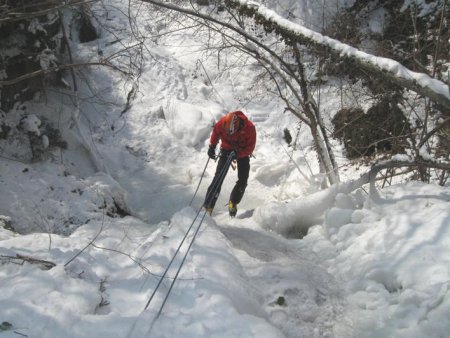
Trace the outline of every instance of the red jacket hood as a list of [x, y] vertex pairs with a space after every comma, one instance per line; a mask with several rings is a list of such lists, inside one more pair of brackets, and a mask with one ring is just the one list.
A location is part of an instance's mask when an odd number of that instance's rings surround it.
[[253, 124], [242, 111], [234, 111], [234, 113], [244, 122], [242, 128], [232, 135], [229, 135], [223, 130], [224, 118], [223, 116], [215, 125], [211, 134], [210, 141], [210, 145], [215, 147], [221, 139], [221, 148], [228, 151], [234, 150], [236, 152], [238, 159], [252, 154], [256, 144], [256, 132], [255, 127]]

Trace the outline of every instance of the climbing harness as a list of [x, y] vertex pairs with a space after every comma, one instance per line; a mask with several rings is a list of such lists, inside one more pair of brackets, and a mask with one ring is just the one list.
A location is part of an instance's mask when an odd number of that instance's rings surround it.
[[231, 166], [233, 170], [236, 170], [237, 166], [237, 162], [236, 159], [233, 159], [231, 163]]

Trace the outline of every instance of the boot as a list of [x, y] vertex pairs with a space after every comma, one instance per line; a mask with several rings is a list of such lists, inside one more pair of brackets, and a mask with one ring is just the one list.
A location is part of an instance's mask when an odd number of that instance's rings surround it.
[[229, 201], [228, 208], [230, 217], [235, 217], [237, 213], [237, 204], [232, 203], [234, 202]]
[[205, 209], [206, 211], [209, 215], [210, 217], [212, 215], [213, 209], [212, 207], [206, 207], [205, 205]]

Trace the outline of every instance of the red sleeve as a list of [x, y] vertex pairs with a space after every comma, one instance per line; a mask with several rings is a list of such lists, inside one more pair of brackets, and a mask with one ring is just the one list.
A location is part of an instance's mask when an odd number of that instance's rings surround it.
[[254, 125], [250, 125], [247, 131], [246, 145], [245, 145], [244, 149], [243, 149], [239, 152], [238, 157], [243, 157], [250, 156], [253, 152], [255, 148], [256, 144], [256, 131]]
[[210, 138], [210, 145], [214, 146], [215, 147], [218, 143], [221, 137], [221, 133], [223, 121], [223, 119], [221, 119], [214, 125]]

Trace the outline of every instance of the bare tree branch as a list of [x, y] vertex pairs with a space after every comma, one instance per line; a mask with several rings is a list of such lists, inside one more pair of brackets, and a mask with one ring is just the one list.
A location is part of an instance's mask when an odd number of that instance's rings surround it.
[[418, 144], [417, 148], [419, 149], [436, 133], [440, 130], [449, 125], [450, 125], [450, 116], [443, 121], [443, 122], [439, 124], [433, 129], [425, 135], [424, 136], [420, 143]]
[[108, 62], [103, 61], [101, 62], [79, 63], [75, 64], [70, 64], [60, 65], [55, 67], [51, 67], [47, 69], [42, 69], [29, 73], [23, 75], [10, 80], [6, 80], [0, 81], [0, 87], [15, 84], [28, 79], [43, 75], [67, 69], [71, 69], [78, 68], [93, 66], [107, 66], [123, 73], [125, 72], [119, 69], [119, 68]]
[[[83, 0], [69, 1], [68, 3], [62, 4], [57, 0], [42, 3], [19, 7], [24, 11], [19, 11], [19, 9], [15, 8], [9, 11], [8, 10], [0, 14], [0, 24], [3, 23], [28, 19], [44, 15], [54, 11], [73, 6], [77, 6], [92, 3], [99, 1], [100, 0]], [[48, 6], [50, 7], [42, 10], [35, 9], [38, 5], [41, 9], [43, 5], [44, 7]]]
[[45, 270], [49, 270], [56, 266], [56, 264], [52, 262], [44, 260], [34, 258], [29, 256], [25, 256], [20, 254], [16, 254], [16, 256], [0, 255], [0, 260], [7, 260], [10, 262], [17, 264], [22, 265], [26, 262], [33, 264], [38, 265], [40, 269]]
[[388, 169], [404, 167], [408, 167], [429, 168], [439, 169], [444, 171], [450, 171], [450, 163], [443, 162], [439, 162], [427, 161], [417, 159], [413, 161], [390, 160], [375, 164], [366, 175], [362, 175], [366, 178], [364, 183], [370, 183], [370, 196], [376, 201], [382, 200], [381, 199], [376, 189], [375, 184], [376, 176], [381, 170]]

